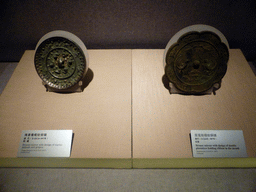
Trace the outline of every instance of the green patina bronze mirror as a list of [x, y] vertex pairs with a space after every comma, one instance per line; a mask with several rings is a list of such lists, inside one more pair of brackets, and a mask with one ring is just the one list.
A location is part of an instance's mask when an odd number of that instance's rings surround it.
[[62, 92], [68, 92], [81, 91], [80, 87], [82, 86], [82, 80], [85, 75], [88, 68], [88, 56], [86, 48], [80, 39], [74, 35], [68, 32], [64, 31], [54, 31], [45, 35], [39, 42], [36, 49], [34, 60], [36, 70], [38, 74], [49, 91]]
[[[177, 40], [173, 40], [169, 45], [166, 50], [165, 55], [165, 73], [170, 83], [172, 83], [177, 89], [179, 93], [198, 94], [205, 93], [214, 87], [219, 88], [222, 79], [226, 73], [227, 69], [227, 65], [229, 57], [229, 53], [228, 46], [222, 40], [219, 35], [213, 32], [214, 30], [204, 30], [209, 27], [203, 26], [203, 30], [196, 31], [186, 30], [178, 34]], [[193, 30], [198, 29], [194, 25]]]

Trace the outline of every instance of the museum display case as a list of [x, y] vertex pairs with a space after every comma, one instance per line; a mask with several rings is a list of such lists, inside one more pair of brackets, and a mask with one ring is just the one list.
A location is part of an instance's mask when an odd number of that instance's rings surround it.
[[[170, 94], [169, 90], [164, 86], [164, 77], [163, 61], [164, 49], [135, 50], [131, 49], [124, 50], [87, 50], [90, 57], [90, 67], [85, 77], [86, 88], [80, 93], [63, 93], [47, 92], [41, 84], [41, 80], [37, 75], [34, 65], [34, 57], [35, 51], [29, 50], [25, 52], [0, 98], [1, 145], [0, 152], [1, 157], [0, 161], [1, 167], [97, 167], [120, 168], [175, 168], [230, 167], [255, 167], [256, 145], [254, 128], [256, 123], [255, 113], [256, 105], [256, 78], [240, 49], [230, 49], [230, 53], [227, 72], [222, 81], [222, 87], [215, 94], [207, 95], [192, 95]], [[242, 130], [244, 135], [247, 150], [248, 158], [192, 158], [190, 135], [190, 130]], [[63, 129], [72, 129], [74, 134], [72, 149], [70, 158], [16, 158], [22, 130], [61, 130]]]

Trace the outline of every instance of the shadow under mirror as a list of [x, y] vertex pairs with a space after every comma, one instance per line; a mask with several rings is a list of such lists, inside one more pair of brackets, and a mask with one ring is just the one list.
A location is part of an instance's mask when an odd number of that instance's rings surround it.
[[88, 70], [84, 78], [83, 79], [82, 91], [84, 91], [85, 88], [89, 86], [89, 85], [93, 79], [94, 75], [93, 71], [89, 68], [88, 69]]

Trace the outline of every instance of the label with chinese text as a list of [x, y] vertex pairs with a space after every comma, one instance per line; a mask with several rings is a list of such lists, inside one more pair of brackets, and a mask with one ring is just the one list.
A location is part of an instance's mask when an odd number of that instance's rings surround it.
[[24, 130], [21, 135], [19, 147], [17, 156], [20, 157], [70, 157], [72, 140], [73, 133], [72, 130]]
[[247, 157], [245, 142], [242, 130], [191, 130], [191, 137], [192, 147], [193, 157]]

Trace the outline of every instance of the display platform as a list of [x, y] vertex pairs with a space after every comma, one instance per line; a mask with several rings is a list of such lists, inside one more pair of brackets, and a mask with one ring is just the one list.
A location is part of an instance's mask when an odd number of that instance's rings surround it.
[[[164, 50], [88, 50], [89, 56], [89, 70], [85, 79], [85, 87], [83, 93], [59, 93], [47, 92], [34, 68], [34, 51], [26, 51], [14, 72], [0, 98], [0, 144], [0, 167], [66, 167], [83, 168], [87, 167], [100, 168], [195, 168], [238, 167], [256, 167], [256, 134], [254, 130], [256, 126], [256, 78], [245, 59], [241, 51], [237, 49], [231, 49], [227, 73], [223, 79], [221, 87], [215, 94], [198, 96], [170, 94], [165, 84], [163, 61]], [[192, 158], [189, 131], [194, 129], [221, 130], [243, 130], [247, 151], [249, 158]], [[71, 158], [16, 158], [20, 136], [22, 130], [49, 130], [72, 129], [74, 133]]]
[[103, 50], [97, 51], [92, 49], [89, 53], [89, 58], [90, 66], [86, 76], [84, 84], [86, 85], [82, 93], [61, 93], [47, 92], [40, 78], [37, 74], [34, 65], [34, 51], [26, 51], [14, 72], [6, 87], [1, 95], [0, 105], [1, 109], [0, 113], [1, 131], [0, 137], [1, 141], [0, 157], [16, 157], [20, 138], [22, 130], [47, 130], [72, 129], [74, 134], [72, 149], [71, 158], [131, 158], [131, 54], [131, 50]]
[[227, 72], [222, 81], [220, 89], [216, 91], [216, 95], [184, 95], [170, 94], [168, 90], [163, 85], [164, 79], [163, 58], [164, 50], [137, 50], [133, 51], [132, 58], [133, 65], [132, 72], [133, 125], [133, 158], [192, 158], [190, 138], [190, 130], [243, 130], [247, 151], [248, 157], [256, 157], [256, 77], [245, 59], [241, 51], [237, 49], [231, 49]]

